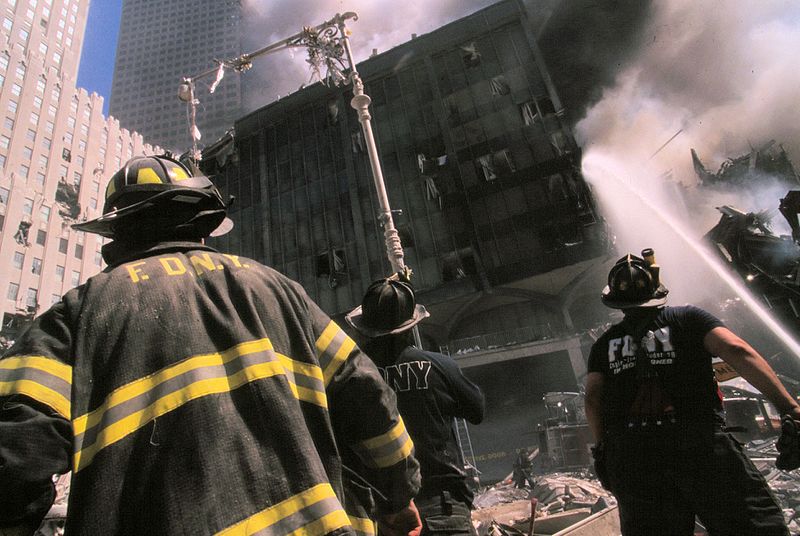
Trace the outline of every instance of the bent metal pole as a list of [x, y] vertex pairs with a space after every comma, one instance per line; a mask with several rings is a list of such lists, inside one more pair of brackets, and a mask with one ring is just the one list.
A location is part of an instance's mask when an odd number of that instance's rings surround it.
[[371, 116], [368, 108], [372, 99], [364, 93], [364, 86], [357, 71], [344, 22], [344, 18], [338, 18], [338, 24], [348, 63], [351, 71], [350, 76], [354, 95], [350, 104], [357, 111], [370, 162], [373, 180], [376, 189], [380, 210], [378, 217], [380, 222], [384, 229], [385, 244], [388, 259], [394, 272], [405, 272], [404, 254], [398, 232], [394, 225], [393, 219], [371, 124]]

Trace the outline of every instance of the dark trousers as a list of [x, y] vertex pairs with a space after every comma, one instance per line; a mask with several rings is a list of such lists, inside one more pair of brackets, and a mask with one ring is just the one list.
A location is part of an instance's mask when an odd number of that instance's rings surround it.
[[477, 536], [477, 532], [471, 522], [471, 511], [469, 505], [452, 497], [449, 492], [443, 491], [440, 495], [414, 499], [422, 521], [422, 529], [421, 536], [434, 535], [446, 535]]
[[675, 425], [657, 430], [625, 430], [606, 438], [606, 452], [610, 485], [618, 501], [623, 536], [673, 536], [692, 535], [696, 515], [712, 536], [789, 536], [782, 513], [764, 478], [731, 435], [709, 427], [696, 428]]

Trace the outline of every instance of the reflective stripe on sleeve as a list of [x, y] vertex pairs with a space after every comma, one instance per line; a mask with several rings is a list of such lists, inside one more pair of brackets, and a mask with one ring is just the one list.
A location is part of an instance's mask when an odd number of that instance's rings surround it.
[[331, 379], [346, 360], [355, 347], [355, 343], [333, 320], [328, 325], [315, 343], [320, 364], [323, 371], [325, 385], [328, 386]]
[[41, 356], [16, 356], [0, 360], [0, 396], [5, 396], [17, 394], [25, 395], [51, 408], [64, 418], [69, 420], [71, 416], [71, 395], [72, 367], [54, 359]]
[[353, 448], [360, 458], [368, 467], [381, 468], [389, 467], [406, 458], [410, 455], [413, 449], [413, 443], [404, 425], [402, 418], [398, 417], [398, 421], [390, 430], [385, 433], [358, 443]]
[[240, 344], [223, 352], [193, 356], [167, 368], [123, 386], [110, 393], [98, 408], [73, 420], [75, 447], [74, 471], [79, 471], [87, 466], [98, 452], [133, 433], [156, 418], [168, 413], [195, 399], [210, 395], [229, 392], [253, 381], [281, 375], [285, 377], [294, 396], [299, 399], [326, 406], [322, 374], [318, 367], [298, 362], [275, 353], [271, 341], [267, 338]]
[[362, 518], [349, 515], [350, 523], [355, 531], [357, 535], [370, 536], [375, 536], [377, 532], [375, 522], [368, 518]]
[[217, 536], [284, 535], [322, 535], [347, 526], [350, 522], [329, 483], [322, 483], [315, 486], [253, 515], [218, 533]]

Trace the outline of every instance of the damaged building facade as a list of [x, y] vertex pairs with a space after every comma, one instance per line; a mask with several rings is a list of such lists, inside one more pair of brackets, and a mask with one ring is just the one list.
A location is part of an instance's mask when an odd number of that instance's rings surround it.
[[142, 135], [121, 128], [115, 119], [103, 115], [103, 97], [75, 87], [89, 1], [53, 2], [19, 0], [0, 8], [4, 23], [0, 31], [0, 109], [5, 110], [0, 132], [0, 288], [2, 299], [0, 345], [7, 346], [36, 314], [42, 313], [65, 293], [102, 269], [101, 238], [72, 230], [69, 225], [81, 219], [98, 217], [103, 207], [103, 189], [110, 175], [133, 155], [161, 151], [143, 142]]
[[[520, 2], [505, 0], [358, 64], [372, 103], [370, 109], [389, 198], [419, 299], [433, 315], [420, 326], [425, 348], [449, 352], [487, 394], [487, 422], [470, 430], [476, 463], [489, 481], [505, 477], [519, 447], [537, 444], [536, 426], [544, 419], [543, 392], [577, 390], [586, 373], [581, 334], [596, 321], [589, 311], [599, 301], [596, 277], [584, 284], [606, 258], [609, 242], [580, 169], [581, 153], [562, 114], [560, 102], [537, 47], [528, 15]], [[236, 198], [230, 214], [236, 225], [232, 233], [214, 240], [212, 245], [264, 262], [300, 282], [325, 311], [338, 318], [359, 303], [368, 283], [390, 273], [366, 147], [355, 112], [350, 106], [351, 88], [315, 84], [246, 116], [235, 124], [235, 131], [204, 151], [202, 166], [226, 194]]]

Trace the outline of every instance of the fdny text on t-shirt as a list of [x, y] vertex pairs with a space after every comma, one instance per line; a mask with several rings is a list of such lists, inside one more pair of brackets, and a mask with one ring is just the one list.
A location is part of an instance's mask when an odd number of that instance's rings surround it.
[[387, 384], [396, 392], [401, 392], [413, 390], [428, 390], [428, 375], [431, 369], [431, 363], [428, 361], [413, 361], [390, 366], [383, 368], [378, 368]]
[[[628, 369], [633, 368], [636, 364], [636, 352], [638, 348], [638, 344], [631, 335], [626, 335], [620, 338], [610, 339], [608, 343], [608, 365], [611, 373], [616, 374]], [[675, 350], [670, 338], [670, 328], [667, 326], [653, 331], [654, 337], [647, 340], [646, 349], [651, 365], [672, 365], [675, 358]]]

